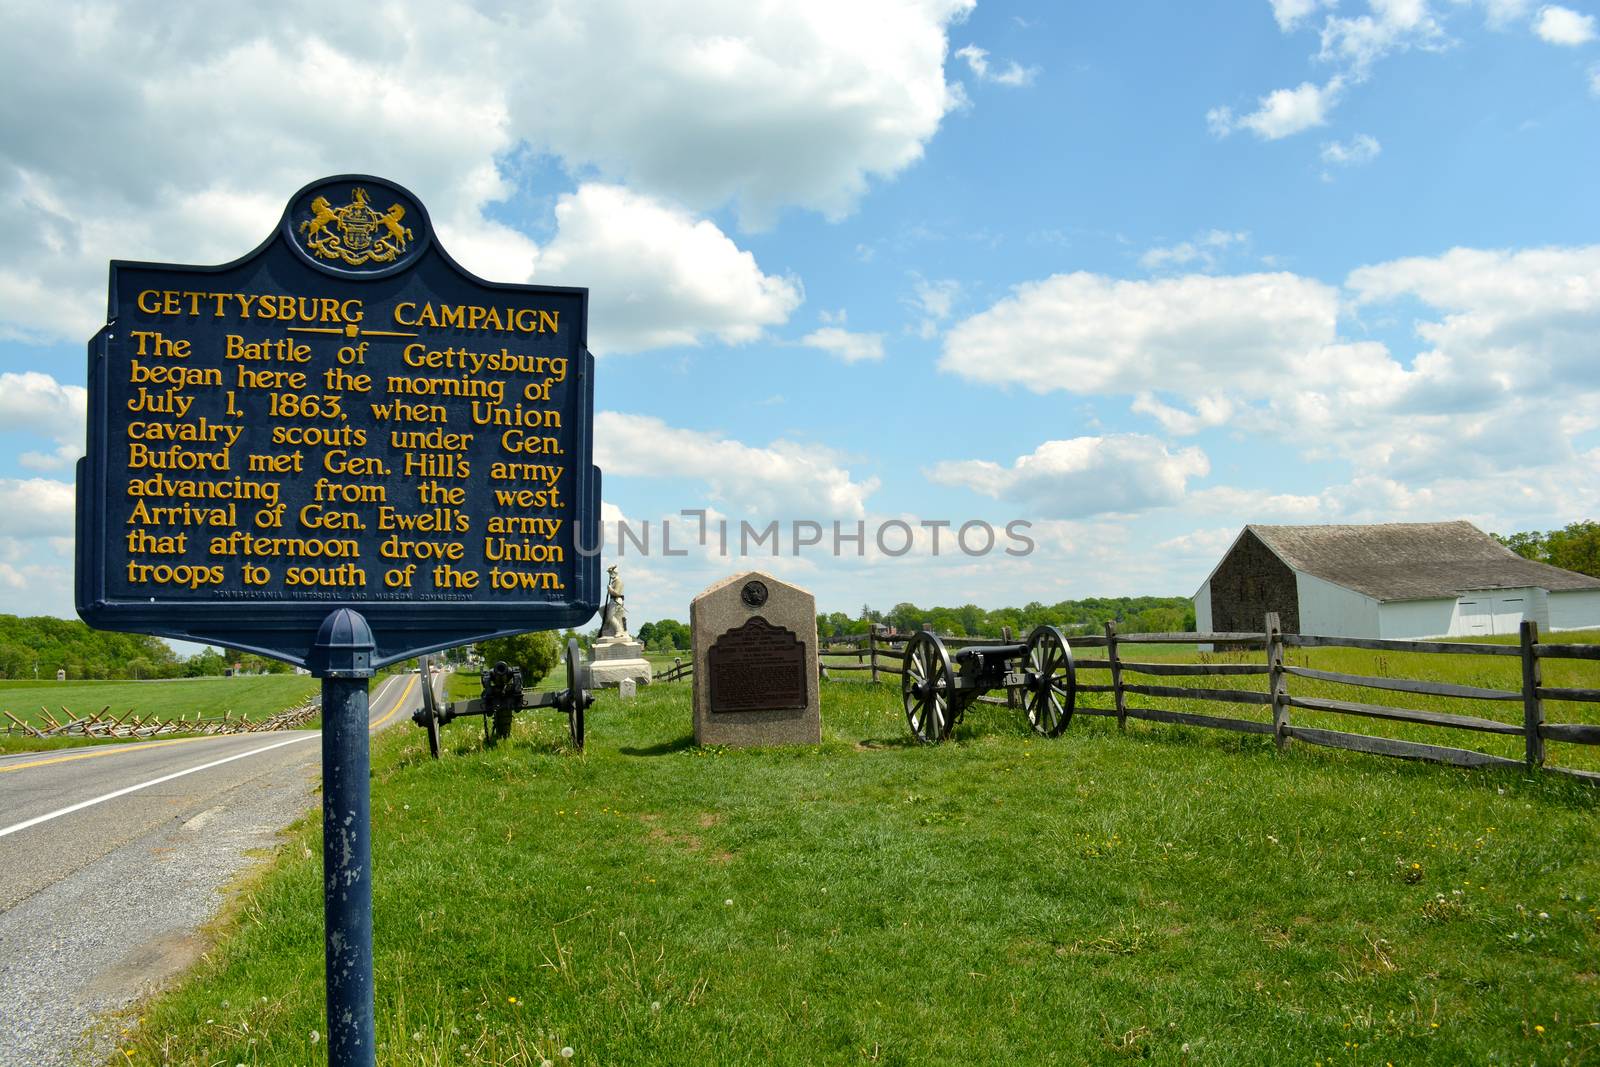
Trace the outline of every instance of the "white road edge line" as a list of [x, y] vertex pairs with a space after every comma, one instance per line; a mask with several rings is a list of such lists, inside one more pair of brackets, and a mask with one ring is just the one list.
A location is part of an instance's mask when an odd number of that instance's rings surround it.
[[[293, 738], [246, 752], [237, 754], [118, 790], [0, 829], [0, 838], [65, 815], [147, 788], [240, 759], [270, 751], [288, 745], [321, 737], [321, 730], [303, 736]], [[380, 700], [397, 676], [392, 676], [380, 685], [378, 693], [373, 695]]]
[[0, 829], [0, 838], [8, 835], [74, 812], [159, 784], [278, 748], [321, 737], [318, 731], [196, 766], [73, 804], [55, 811]]

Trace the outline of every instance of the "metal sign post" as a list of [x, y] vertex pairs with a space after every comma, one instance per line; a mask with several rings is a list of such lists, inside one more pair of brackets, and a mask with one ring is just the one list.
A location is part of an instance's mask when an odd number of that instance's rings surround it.
[[323, 852], [327, 1039], [330, 1067], [375, 1067], [375, 1042], [370, 824], [368, 703], [373, 637], [365, 620], [358, 612], [342, 609], [329, 615], [320, 628], [311, 656], [312, 671], [322, 678]]
[[602, 593], [597, 547], [601, 475], [593, 463], [593, 358], [587, 349], [587, 289], [487, 282], [462, 269], [439, 245], [422, 202], [396, 183], [369, 175], [340, 175], [312, 183], [293, 195], [272, 234], [255, 251], [222, 266], [112, 262], [106, 324], [89, 343], [87, 453], [78, 466], [76, 604], [89, 625], [233, 647], [305, 666], [322, 679], [327, 1010], [330, 1064], [373, 1065], [375, 1050], [367, 685], [374, 669], [449, 646], [534, 630], [580, 626], [596, 613]]

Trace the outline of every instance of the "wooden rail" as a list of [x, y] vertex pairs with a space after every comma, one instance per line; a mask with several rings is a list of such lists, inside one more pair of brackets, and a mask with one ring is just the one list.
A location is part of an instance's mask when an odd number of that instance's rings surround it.
[[[1268, 614], [1261, 632], [1120, 633], [1113, 622], [1105, 624], [1105, 634], [1069, 634], [1073, 649], [1104, 649], [1103, 656], [1077, 656], [1077, 669], [1109, 671], [1109, 684], [1079, 680], [1078, 694], [1111, 694], [1111, 708], [1079, 706], [1074, 714], [1116, 718], [1123, 729], [1129, 719], [1272, 736], [1282, 750], [1295, 740], [1322, 747], [1467, 767], [1516, 767], [1542, 769], [1600, 785], [1600, 773], [1547, 765], [1545, 742], [1600, 746], [1600, 724], [1547, 722], [1546, 702], [1600, 704], [1600, 685], [1545, 686], [1542, 663], [1549, 660], [1600, 661], [1600, 645], [1540, 642], [1537, 624], [1525, 620], [1516, 645], [1465, 642], [1380, 639], [1282, 633], [1276, 614]], [[1411, 654], [1519, 658], [1522, 682], [1519, 689], [1417, 679], [1352, 674], [1286, 662], [1285, 649], [1344, 648]], [[1292, 710], [1524, 739], [1521, 760], [1476, 750], [1294, 724]], [[1291, 693], [1294, 678], [1337, 686], [1455, 700], [1522, 705], [1521, 721]], [[827, 642], [848, 649], [824, 654], [855, 663], [825, 662], [826, 670], [867, 672], [873, 682], [900, 675], [904, 648], [911, 636], [875, 632]], [[1223, 662], [1167, 663], [1124, 657], [1125, 647], [1155, 644], [1226, 645], [1260, 650], [1260, 663]], [[1239, 708], [1270, 708], [1271, 721], [1129, 704], [1129, 696], [1214, 702]], [[1153, 684], [1129, 680], [1136, 675], [1163, 677], [1263, 677], [1266, 691]], [[952, 649], [997, 642], [994, 638], [940, 637]], [[978, 698], [984, 704], [1016, 706], [1016, 692]]]
[[204, 717], [197, 711], [193, 718], [179, 717], [163, 719], [156, 715], [134, 716], [132, 707], [116, 718], [109, 716], [109, 705], [99, 711], [78, 715], [64, 707], [59, 709], [63, 718], [59, 719], [47, 708], [40, 708], [44, 726], [36, 726], [18, 718], [8, 710], [2, 711], [7, 720], [3, 731], [8, 737], [14, 732], [33, 738], [76, 737], [111, 739], [141, 739], [176, 733], [199, 735], [248, 733], [300, 728], [318, 711], [318, 702], [312, 700], [259, 720], [253, 720], [247, 715], [235, 716], [230, 709], [219, 715]]

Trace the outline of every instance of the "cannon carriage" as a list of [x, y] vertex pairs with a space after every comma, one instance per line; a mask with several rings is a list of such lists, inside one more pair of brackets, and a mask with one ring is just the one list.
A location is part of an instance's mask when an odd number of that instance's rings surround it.
[[1057, 737], [1068, 725], [1075, 705], [1077, 685], [1073, 655], [1069, 643], [1058, 629], [1049, 625], [1037, 627], [1024, 642], [973, 645], [955, 650], [953, 658], [943, 639], [928, 631], [917, 632], [909, 639], [903, 655], [901, 681], [903, 704], [908, 725], [917, 741], [932, 744], [943, 740], [962, 719], [967, 708], [990, 690], [1018, 690], [1030, 727], [1042, 736]]
[[482, 716], [485, 747], [509, 737], [514, 715], [518, 712], [543, 708], [553, 708], [567, 715], [570, 739], [575, 749], [582, 751], [585, 737], [585, 712], [594, 700], [589, 684], [591, 666], [582, 659], [576, 639], [569, 639], [564, 657], [567, 687], [560, 691], [528, 692], [524, 688], [520, 669], [499, 661], [481, 673], [482, 696], [441, 705], [434, 691], [430, 657], [422, 661], [423, 705], [412, 714], [413, 723], [427, 730], [431, 755], [437, 759], [440, 754], [440, 728], [459, 717]]

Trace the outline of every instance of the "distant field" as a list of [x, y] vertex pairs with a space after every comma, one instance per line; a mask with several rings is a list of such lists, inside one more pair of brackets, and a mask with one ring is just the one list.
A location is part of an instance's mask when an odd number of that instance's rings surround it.
[[[320, 682], [305, 675], [267, 675], [246, 677], [163, 680], [158, 681], [0, 682], [0, 708], [36, 726], [47, 726], [39, 708], [44, 704], [59, 721], [63, 707], [76, 714], [99, 713], [103, 707], [112, 718], [131, 712], [137, 716], [154, 714], [166, 718], [247, 714], [253, 719], [262, 719], [300, 703], [317, 691]], [[37, 747], [42, 743], [8, 735], [0, 725], [0, 751]], [[0, 723], [10, 725], [9, 720], [0, 714]]]

